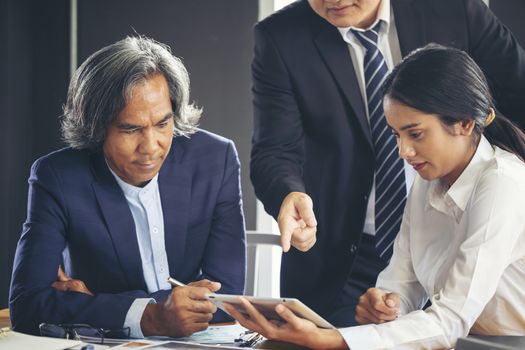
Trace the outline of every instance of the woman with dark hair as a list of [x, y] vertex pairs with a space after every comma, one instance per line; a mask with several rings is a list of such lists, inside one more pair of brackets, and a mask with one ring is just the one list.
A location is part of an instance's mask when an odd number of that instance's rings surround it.
[[[458, 338], [468, 334], [495, 335], [525, 335], [525, 291], [522, 284], [525, 277], [525, 134], [496, 110], [486, 79], [481, 70], [467, 54], [459, 50], [435, 45], [430, 45], [409, 55], [393, 71], [384, 84], [384, 108], [386, 119], [398, 141], [399, 155], [419, 172], [407, 201], [400, 231], [394, 245], [394, 252], [388, 267], [379, 275], [376, 286], [362, 295], [356, 310], [356, 320], [362, 325], [338, 330], [317, 328], [313, 323], [297, 317], [282, 305], [275, 308], [286, 322], [269, 322], [243, 299], [251, 317], [244, 317], [229, 306], [227, 310], [245, 326], [273, 339], [279, 339], [315, 348], [387, 349], [400, 347], [433, 349], [453, 347]], [[423, 310], [429, 299], [432, 305]]]

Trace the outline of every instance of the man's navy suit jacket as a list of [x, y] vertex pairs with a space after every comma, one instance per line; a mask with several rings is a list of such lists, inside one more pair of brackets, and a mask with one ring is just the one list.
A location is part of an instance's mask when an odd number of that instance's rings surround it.
[[[102, 154], [66, 148], [50, 154], [36, 161], [31, 169], [27, 218], [16, 250], [10, 295], [11, 318], [14, 329], [22, 332], [37, 333], [39, 323], [82, 323], [110, 329], [122, 328], [128, 310], [135, 299], [153, 297], [159, 302], [169, 295], [169, 290], [148, 294], [144, 278], [133, 218], [124, 194], [109, 170]], [[183, 282], [189, 282], [204, 278], [223, 283], [220, 292], [240, 294], [244, 290], [246, 246], [239, 180], [240, 168], [233, 142], [199, 129], [191, 138], [175, 137], [170, 151], [159, 173], [158, 179], [164, 220], [165, 244], [171, 276]], [[50, 286], [57, 278], [57, 268], [63, 262], [70, 277], [83, 280], [94, 296], [73, 292], [61, 292]], [[218, 312], [214, 320], [220, 321], [225, 315]]]
[[[293, 191], [306, 192], [312, 199], [318, 225], [316, 244], [306, 253], [293, 249], [283, 255], [281, 274], [281, 296], [297, 297], [326, 317], [346, 303], [342, 290], [358, 252], [364, 223], [368, 199], [374, 180], [374, 154], [369, 124], [349, 50], [338, 29], [314, 12], [306, 0], [300, 0], [259, 22], [255, 27], [255, 53], [252, 65], [254, 105], [254, 128], [250, 175], [258, 198], [262, 201], [268, 213], [276, 218], [285, 195]], [[431, 42], [459, 48], [469, 53], [485, 72], [495, 94], [497, 108], [523, 128], [525, 124], [525, 53], [511, 34], [480, 0], [391, 0], [402, 56]]]

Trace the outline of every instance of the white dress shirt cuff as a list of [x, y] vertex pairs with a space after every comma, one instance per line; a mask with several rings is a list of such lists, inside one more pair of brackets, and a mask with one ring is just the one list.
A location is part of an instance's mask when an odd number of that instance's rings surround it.
[[434, 317], [429, 316], [425, 311], [419, 310], [400, 317], [394, 321], [376, 325], [372, 324], [339, 329], [340, 332], [348, 346], [352, 350], [357, 350], [401, 349], [448, 349], [453, 347], [453, 342], [444, 335], [444, 331]]
[[144, 338], [140, 325], [141, 318], [147, 305], [156, 303], [155, 299], [151, 298], [137, 298], [132, 304], [130, 308], [127, 313], [124, 324], [124, 328], [129, 327], [130, 329], [130, 338]]
[[383, 348], [384, 343], [381, 339], [379, 334], [373, 325], [363, 325], [361, 326], [357, 326], [346, 328], [338, 329], [348, 346], [352, 350], [362, 350], [379, 349]]

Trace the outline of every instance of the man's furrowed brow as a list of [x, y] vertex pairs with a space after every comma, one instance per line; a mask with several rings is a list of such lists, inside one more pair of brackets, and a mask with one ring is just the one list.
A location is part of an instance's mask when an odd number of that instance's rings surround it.
[[166, 114], [157, 124], [161, 124], [164, 123], [170, 119], [174, 117], [174, 113], [172, 112], [170, 112]]
[[140, 129], [141, 127], [140, 125], [136, 125], [124, 122], [117, 122], [116, 128], [123, 130], [129, 130]]
[[[143, 127], [142, 125], [130, 124], [132, 123], [117, 121], [115, 126], [119, 129], [124, 130], [130, 130], [139, 129]], [[164, 123], [175, 116], [173, 112], [169, 112], [159, 121], [155, 124], [158, 125]]]

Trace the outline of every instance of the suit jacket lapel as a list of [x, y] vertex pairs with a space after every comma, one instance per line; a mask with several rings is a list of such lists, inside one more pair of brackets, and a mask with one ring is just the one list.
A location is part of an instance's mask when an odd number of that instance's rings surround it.
[[415, 49], [424, 46], [427, 42], [426, 38], [425, 13], [423, 6], [423, 1], [407, 0], [392, 0], [392, 4], [398, 37], [402, 56], [404, 57], [409, 53]]
[[102, 154], [98, 153], [91, 156], [92, 166], [96, 181], [92, 185], [101, 211], [113, 243], [113, 248], [117, 255], [122, 270], [128, 282], [130, 290], [141, 289], [146, 291], [146, 285], [144, 280], [140, 253], [138, 245], [134, 221], [128, 205], [123, 193], [118, 184], [109, 170]]
[[181, 272], [183, 267], [189, 216], [190, 215], [192, 178], [190, 169], [184, 165], [183, 159], [184, 153], [184, 144], [188, 139], [181, 137], [176, 137], [173, 142], [169, 155], [159, 173], [159, 188], [163, 211], [165, 239], [165, 244], [171, 275], [177, 277]]
[[346, 99], [353, 110], [365, 135], [372, 148], [371, 134], [363, 98], [361, 94], [356, 75], [348, 47], [342, 38], [336, 27], [326, 22], [316, 14], [317, 18], [313, 19], [317, 33], [314, 33], [314, 42], [318, 50], [321, 57], [337, 83]]

